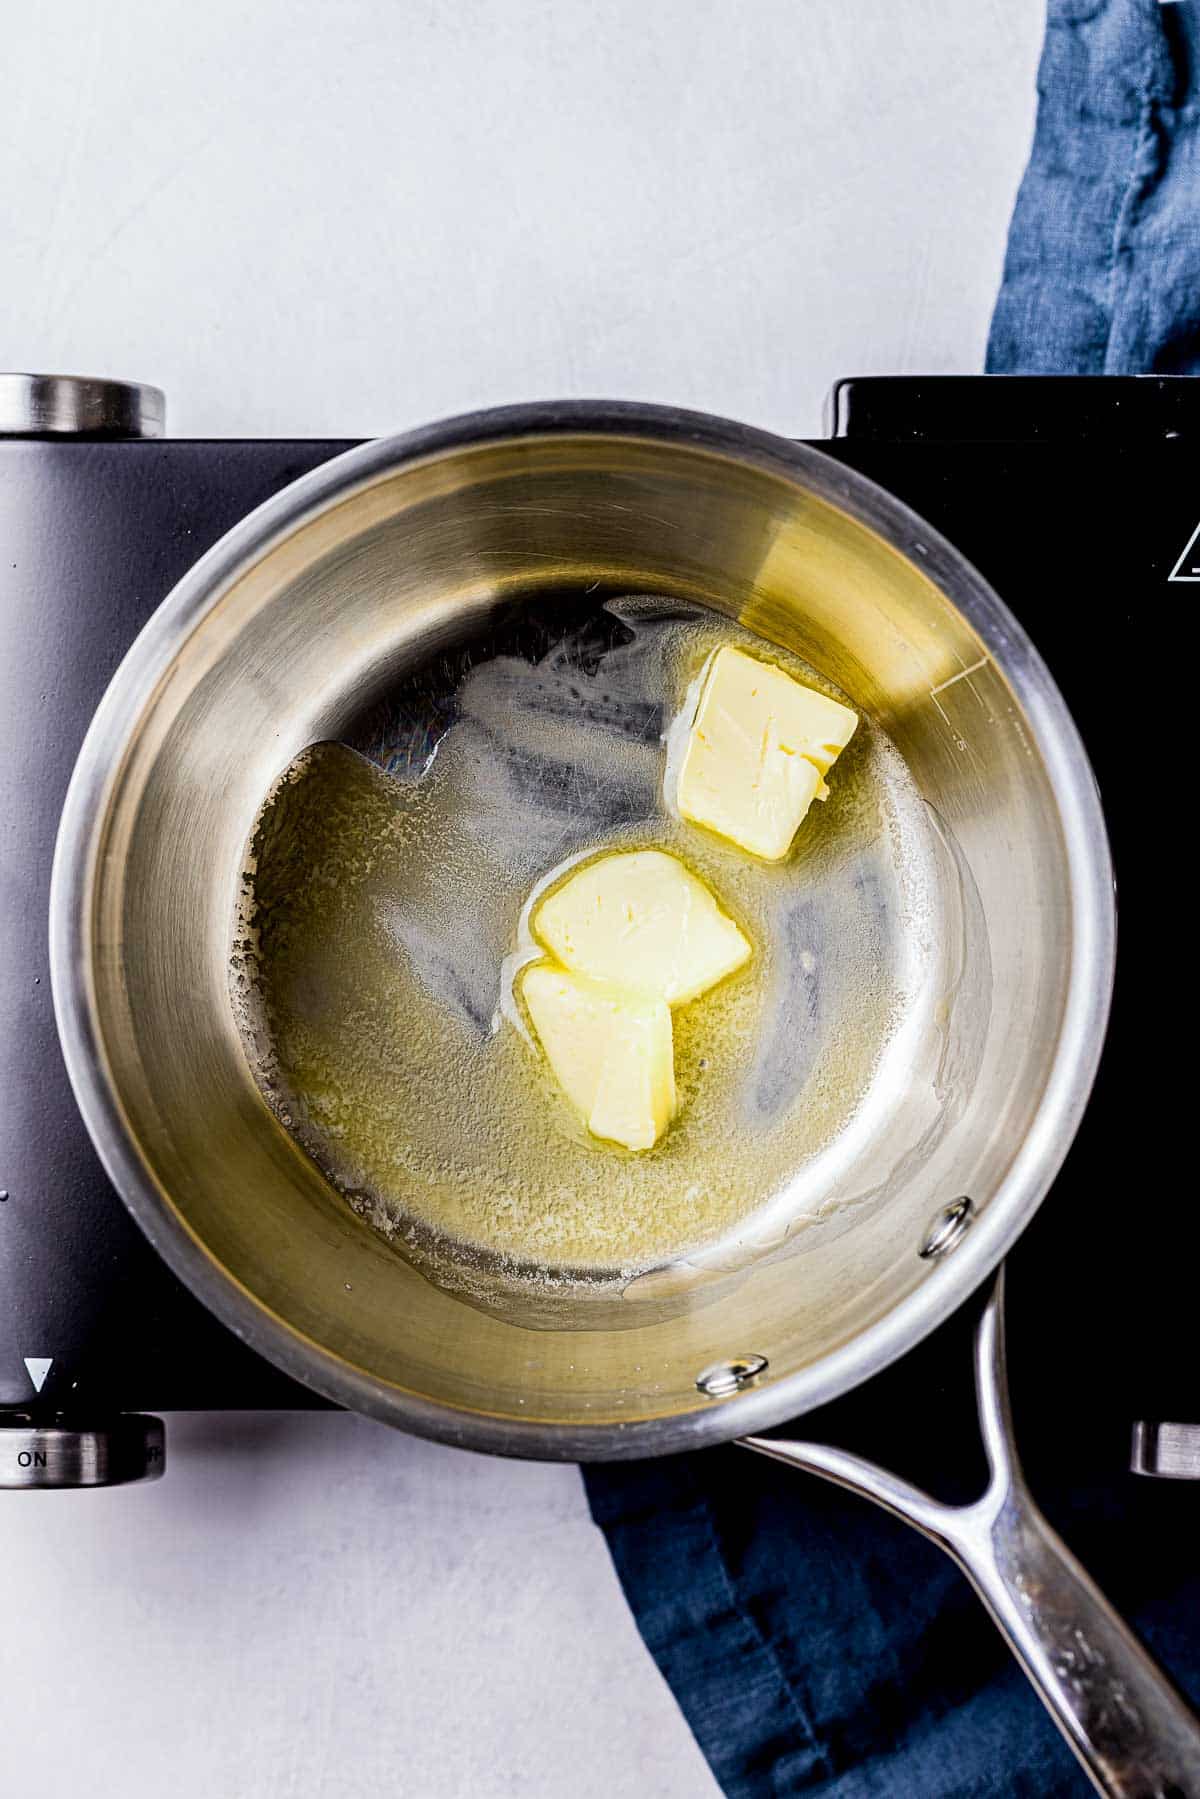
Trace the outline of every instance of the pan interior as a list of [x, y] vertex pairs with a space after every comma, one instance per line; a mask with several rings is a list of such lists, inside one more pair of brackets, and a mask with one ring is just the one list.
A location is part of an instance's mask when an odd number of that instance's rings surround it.
[[[985, 1219], [1041, 1109], [1053, 1073], [1072, 969], [1073, 875], [1038, 729], [1007, 677], [1004, 629], [985, 625], [968, 570], [907, 546], [903, 515], [844, 497], [842, 477], [819, 457], [796, 467], [652, 427], [496, 435], [377, 463], [256, 540], [176, 628], [167, 662], [139, 694], [92, 812], [83, 886], [86, 1002], [105, 1086], [149, 1194], [142, 1214], [179, 1225], [240, 1321], [292, 1365], [386, 1414], [470, 1442], [473, 1419], [544, 1426], [519, 1438], [532, 1453], [580, 1453], [579, 1428], [607, 1426], [584, 1453], [620, 1453], [626, 1425], [708, 1411], [695, 1377], [708, 1363], [755, 1354], [769, 1358], [764, 1383], [806, 1376], [942, 1272], [916, 1253], [932, 1214], [964, 1193]], [[369, 724], [414, 679], [492, 643], [499, 629], [547, 618], [548, 643], [568, 643], [590, 590], [593, 624], [620, 595], [702, 610], [694, 631], [745, 629], [845, 695], [865, 721], [793, 870], [792, 924], [770, 933], [734, 857], [690, 834], [687, 854], [796, 979], [788, 1010], [753, 1012], [748, 1064], [799, 1087], [793, 1129], [767, 1180], [744, 1182], [736, 1146], [705, 1162], [716, 1211], [697, 1220], [673, 1216], [633, 1254], [565, 1235], [551, 1245], [459, 1227], [438, 1238], [474, 1242], [465, 1293], [451, 1291], [445, 1262], [433, 1281], [351, 1205], [263, 1099], [230, 996], [231, 929], [253, 823], [274, 781], [307, 746], [329, 739], [373, 755]], [[491, 969], [522, 880], [561, 859], [546, 816], [477, 936], [481, 965]], [[473, 1153], [450, 1082], [442, 1130], [447, 1155]], [[670, 832], [650, 805], [647, 773], [625, 825]], [[831, 970], [845, 942], [856, 946], [840, 990]]]
[[[706, 608], [652, 595], [609, 595], [593, 590], [518, 598], [464, 640], [399, 670], [377, 698], [347, 694], [339, 739], [305, 749], [274, 785], [252, 833], [232, 958], [232, 996], [256, 1083], [273, 1112], [360, 1215], [441, 1285], [520, 1323], [575, 1317], [631, 1325], [645, 1305], [746, 1265], [842, 1207], [868, 1203], [857, 1167], [870, 1145], [884, 1142], [894, 1167], [940, 1131], [962, 1069], [962, 1042], [945, 1027], [966, 966], [964, 874], [885, 731], [866, 721], [837, 765], [828, 802], [814, 807], [788, 860], [768, 865], [679, 820], [671, 803], [666, 740], [711, 652], [727, 643], [774, 657], [808, 685], [829, 687], [811, 666]], [[539, 879], [604, 847], [658, 847], [680, 856], [734, 912], [756, 948], [749, 967], [674, 1017], [680, 1117], [652, 1152], [633, 1156], [584, 1132], [532, 1045], [512, 986], [521, 906]]]

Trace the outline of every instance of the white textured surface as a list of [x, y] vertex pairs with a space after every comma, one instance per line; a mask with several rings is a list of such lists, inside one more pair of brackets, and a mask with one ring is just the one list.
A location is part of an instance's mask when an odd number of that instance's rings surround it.
[[0, 364], [123, 373], [165, 385], [177, 433], [371, 434], [480, 404], [567, 393], [656, 398], [726, 411], [781, 430], [814, 430], [830, 379], [850, 372], [965, 369], [979, 365], [1008, 213], [1030, 131], [1039, 0], [611, 0], [599, 10], [578, 0], [395, 0], [121, 1], [59, 0], [57, 7], [14, 7], [5, 21], [6, 95], [0, 114], [0, 241], [5, 246]]
[[[1030, 127], [1041, 0], [615, 0], [599, 10], [578, 0], [286, 0], [62, 1], [5, 16], [6, 101], [0, 112], [0, 366], [81, 370], [159, 381], [175, 434], [370, 434], [486, 403], [567, 393], [656, 398], [723, 411], [784, 431], [815, 432], [825, 391], [838, 373], [976, 368]], [[573, 1470], [495, 1463], [406, 1440], [353, 1418], [173, 1418], [167, 1480], [124, 1492], [4, 1498], [0, 1676], [7, 1701], [3, 1791], [42, 1799], [96, 1791], [133, 1799], [368, 1799], [372, 1796], [699, 1799], [716, 1789], [629, 1619]]]
[[465, 1795], [595, 1799], [685, 1799], [715, 1791], [701, 1757], [640, 1642], [571, 1468], [502, 1462], [423, 1444], [358, 1418], [274, 1414], [230, 1418], [168, 1417], [168, 1474], [161, 1484], [88, 1494], [3, 1495], [4, 1604], [0, 1616], [0, 1677], [8, 1715], [0, 1788], [6, 1799], [93, 1795], [103, 1799], [418, 1799]]

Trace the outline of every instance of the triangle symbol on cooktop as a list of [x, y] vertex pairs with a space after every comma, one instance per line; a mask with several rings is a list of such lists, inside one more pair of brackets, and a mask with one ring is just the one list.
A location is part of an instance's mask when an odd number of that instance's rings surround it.
[[1168, 578], [1168, 582], [1200, 582], [1200, 523], [1193, 531]]
[[24, 1364], [35, 1389], [40, 1394], [52, 1365], [52, 1358], [38, 1357], [24, 1357]]

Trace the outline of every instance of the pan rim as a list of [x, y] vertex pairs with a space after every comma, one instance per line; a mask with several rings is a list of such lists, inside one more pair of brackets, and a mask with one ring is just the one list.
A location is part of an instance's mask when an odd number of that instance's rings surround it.
[[[539, 1460], [614, 1460], [691, 1450], [771, 1427], [831, 1401], [895, 1361], [954, 1311], [992, 1272], [1035, 1214], [1070, 1146], [1095, 1080], [1108, 1018], [1115, 962], [1115, 907], [1112, 866], [1099, 794], [1082, 740], [1055, 682], [1024, 629], [977, 571], [946, 539], [887, 491], [813, 447], [709, 414], [635, 402], [573, 400], [529, 403], [464, 414], [344, 451], [258, 506], [199, 559], [161, 603], [123, 657], [84, 738], [64, 803], [55, 851], [50, 893], [50, 970], [60, 1042], [75, 1098], [105, 1171], [145, 1235], [184, 1284], [249, 1347], [325, 1398], [420, 1435], [467, 1448]], [[1055, 795], [1069, 876], [1073, 961], [1053, 1064], [1035, 1115], [1011, 1165], [955, 1253], [872, 1326], [798, 1372], [704, 1408], [635, 1421], [580, 1426], [488, 1415], [429, 1400], [355, 1368], [278, 1317], [216, 1261], [171, 1202], [134, 1146], [108, 1076], [87, 978], [92, 895], [106, 793], [131, 733], [180, 646], [235, 581], [275, 545], [321, 511], [409, 466], [494, 442], [561, 436], [630, 438], [714, 453], [801, 485], [855, 517], [944, 588], [952, 574], [956, 605], [987, 646], [1028, 716]]]

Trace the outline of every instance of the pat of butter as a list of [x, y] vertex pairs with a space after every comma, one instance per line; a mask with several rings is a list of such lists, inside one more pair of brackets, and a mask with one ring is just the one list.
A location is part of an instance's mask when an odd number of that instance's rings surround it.
[[786, 671], [728, 646], [716, 653], [709, 666], [679, 771], [676, 800], [682, 817], [708, 828], [767, 861], [786, 856], [795, 833], [814, 799], [827, 797], [823, 778], [859, 723], [855, 712], [794, 680]]
[[651, 1148], [666, 1129], [676, 1110], [672, 1029], [669, 1009], [663, 1000], [634, 995], [542, 962], [525, 969], [520, 987], [533, 1026], [555, 1076], [593, 1134], [637, 1151]]
[[675, 857], [659, 850], [614, 852], [582, 867], [540, 904], [531, 920], [533, 935], [569, 970], [675, 1006], [698, 996], [747, 962], [752, 947], [736, 923], [723, 912], [708, 889]]

